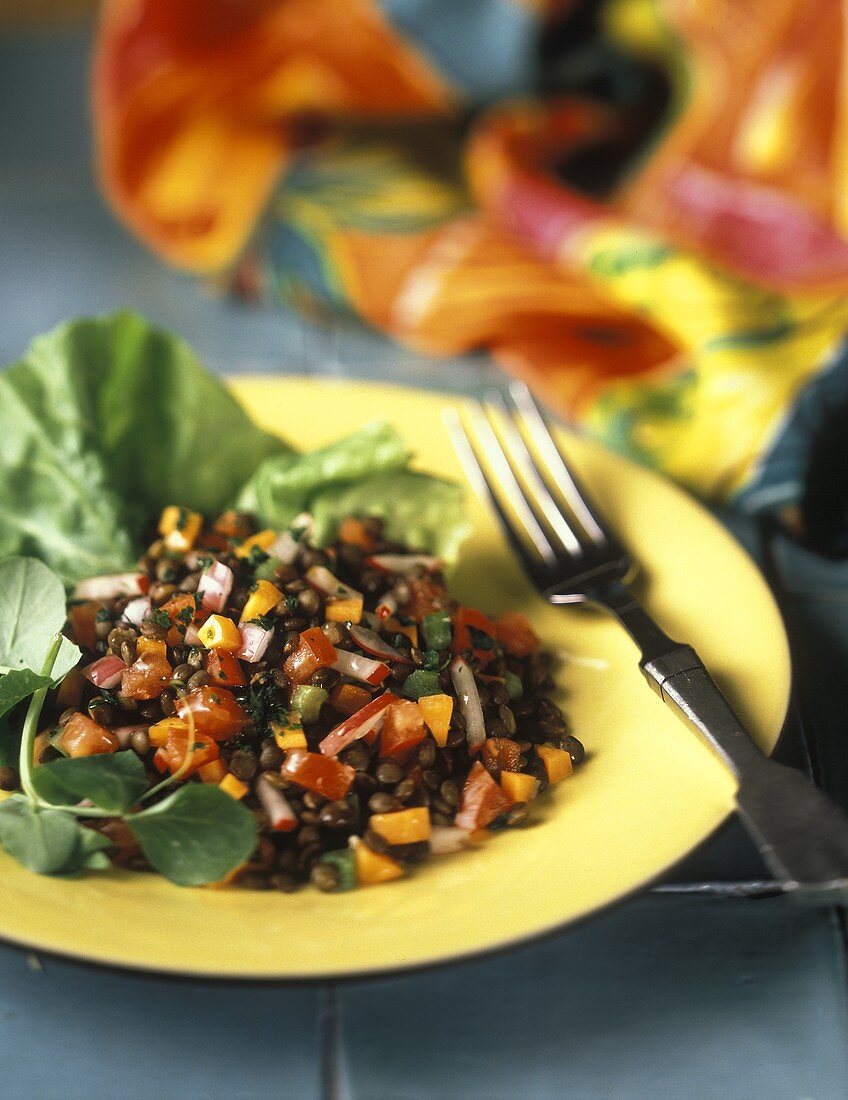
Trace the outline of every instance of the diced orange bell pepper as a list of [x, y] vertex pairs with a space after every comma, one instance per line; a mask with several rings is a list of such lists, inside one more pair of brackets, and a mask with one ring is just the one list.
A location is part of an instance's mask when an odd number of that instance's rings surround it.
[[231, 773], [227, 773], [218, 784], [221, 790], [222, 790], [236, 800], [240, 800], [248, 793], [249, 787], [235, 776]]
[[204, 659], [204, 667], [211, 680], [213, 685], [228, 687], [245, 686], [245, 677], [240, 661], [231, 652], [220, 649], [213, 649], [206, 653]]
[[252, 589], [245, 604], [240, 617], [242, 623], [257, 619], [271, 611], [284, 597], [283, 592], [268, 580], [259, 580]]
[[339, 684], [330, 694], [329, 700], [332, 706], [342, 713], [349, 715], [356, 713], [371, 700], [372, 696], [368, 690], [360, 686], [352, 684]]
[[364, 603], [361, 597], [348, 596], [332, 597], [325, 603], [325, 621], [330, 622], [349, 622], [358, 624], [361, 620], [364, 608]]
[[266, 529], [244, 539], [235, 551], [236, 556], [244, 559], [249, 558], [253, 549], [256, 548], [264, 552], [273, 544], [277, 537], [277, 531]]
[[498, 617], [495, 624], [497, 639], [502, 643], [509, 654], [522, 658], [529, 656], [537, 651], [541, 642], [532, 629], [526, 617], [518, 612], [508, 612]]
[[501, 786], [495, 781], [481, 762], [477, 761], [473, 766], [463, 787], [461, 802], [455, 818], [455, 824], [472, 832], [486, 827], [509, 808], [511, 804], [509, 797]]
[[287, 658], [282, 668], [291, 682], [295, 684], [305, 683], [319, 668], [328, 667], [336, 662], [336, 651], [320, 628], [314, 627], [301, 633], [297, 647]]
[[198, 631], [198, 635], [202, 644], [208, 649], [222, 649], [234, 652], [240, 649], [242, 645], [242, 638], [237, 625], [230, 617], [214, 614], [209, 616], [204, 624]]
[[37, 734], [33, 742], [33, 766], [38, 764], [42, 753], [50, 744], [50, 734], [46, 731], [42, 731]]
[[357, 881], [360, 886], [378, 884], [400, 878], [404, 873], [402, 866], [394, 860], [383, 854], [377, 853], [360, 841], [356, 846], [354, 853]]
[[203, 782], [208, 783], [220, 784], [223, 779], [229, 774], [226, 765], [223, 760], [219, 758], [201, 766], [197, 770], [199, 776]]
[[427, 696], [422, 696], [418, 699], [417, 704], [423, 716], [425, 722], [437, 744], [441, 747], [446, 746], [453, 710], [453, 698], [445, 694], [438, 694]]
[[403, 845], [429, 840], [431, 828], [429, 811], [427, 807], [416, 807], [400, 811], [371, 815], [368, 825], [391, 845]]
[[[191, 743], [193, 747], [190, 763], [184, 775], [191, 775], [207, 764], [219, 758], [220, 752], [218, 745], [211, 737], [176, 725], [171, 727], [166, 743], [155, 752], [153, 759], [154, 766], [161, 772], [169, 771], [173, 775], [181, 768]], [[194, 740], [189, 742], [191, 736]]]
[[355, 517], [346, 517], [340, 524], [338, 530], [338, 537], [341, 542], [357, 546], [367, 553], [371, 553], [375, 546], [374, 540], [361, 520]]
[[194, 512], [180, 506], [173, 505], [165, 508], [161, 515], [158, 528], [159, 532], [164, 538], [165, 546], [170, 550], [180, 553], [184, 553], [191, 549], [202, 528], [203, 518], [200, 513]]
[[196, 619], [197, 607], [194, 595], [189, 593], [181, 593], [174, 596], [161, 606], [160, 610], [169, 616], [171, 624], [166, 639], [168, 645], [175, 646], [183, 644], [188, 626]]
[[160, 697], [172, 678], [173, 668], [163, 655], [154, 653], [139, 655], [135, 662], [122, 672], [121, 693], [128, 698], [139, 701], [145, 701]]
[[152, 725], [148, 729], [148, 737], [151, 745], [157, 748], [165, 745], [172, 730], [176, 728], [185, 732], [188, 728], [187, 724], [180, 719], [170, 716]]
[[340, 800], [346, 796], [353, 782], [356, 773], [353, 768], [331, 757], [296, 749], [288, 752], [281, 769], [283, 777], [312, 792], [320, 794], [333, 801]]
[[528, 803], [536, 797], [539, 787], [539, 781], [536, 777], [522, 773], [507, 771], [502, 771], [500, 778], [500, 783], [512, 803], [522, 802]]
[[550, 783], [554, 784], [571, 775], [573, 771], [573, 763], [569, 752], [560, 748], [550, 745], [536, 745], [536, 752], [543, 763]]
[[426, 737], [423, 715], [417, 703], [410, 700], [399, 700], [387, 708], [380, 736], [380, 756], [392, 758], [403, 764], [409, 759], [413, 751]]
[[486, 740], [482, 747], [483, 762], [492, 772], [499, 774], [503, 771], [509, 771], [514, 772], [519, 770], [520, 766], [521, 751], [518, 743], [510, 739], [493, 737]]
[[388, 634], [400, 633], [409, 638], [411, 645], [417, 647], [419, 644], [419, 636], [417, 624], [403, 623], [398, 619], [394, 617], [388, 617], [383, 624], [383, 630]]
[[250, 719], [229, 690], [212, 685], [205, 685], [189, 693], [175, 702], [177, 715], [191, 727], [193, 721], [195, 733], [210, 737], [216, 741], [223, 741], [242, 730]]
[[251, 525], [249, 517], [245, 514], [231, 509], [221, 514], [215, 521], [212, 530], [228, 539], [246, 539], [251, 534]]
[[95, 629], [96, 616], [102, 605], [98, 600], [87, 600], [74, 603], [69, 607], [69, 618], [72, 630], [73, 638], [79, 646], [93, 650], [97, 639]]
[[149, 638], [142, 636], [136, 641], [136, 653], [138, 657], [147, 657], [156, 656], [164, 658], [167, 656], [167, 645], [165, 640]]
[[59, 747], [70, 757], [82, 757], [117, 752], [120, 743], [111, 731], [81, 713], [76, 713], [66, 723], [58, 740]]

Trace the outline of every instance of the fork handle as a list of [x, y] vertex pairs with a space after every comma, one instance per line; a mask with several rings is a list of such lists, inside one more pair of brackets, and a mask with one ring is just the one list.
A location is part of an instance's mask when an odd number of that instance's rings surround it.
[[802, 773], [766, 758], [759, 749], [691, 646], [679, 646], [662, 656], [640, 662], [647, 680], [672, 710], [700, 735], [737, 777], [736, 804], [742, 821], [773, 874], [780, 880], [784, 889], [803, 900], [842, 903], [848, 901], [848, 818]]

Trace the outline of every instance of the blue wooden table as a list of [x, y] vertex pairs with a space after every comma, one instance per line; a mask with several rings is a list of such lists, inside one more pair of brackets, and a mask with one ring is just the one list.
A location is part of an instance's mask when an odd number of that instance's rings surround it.
[[[723, 1097], [843, 1099], [848, 1093], [844, 916], [835, 910], [806, 910], [779, 898], [758, 896], [766, 873], [738, 826], [731, 825], [648, 894], [540, 943], [488, 959], [410, 976], [319, 987], [192, 982], [102, 970], [0, 946], [0, 1098], [68, 1098], [368, 1098], [652, 1098], [660, 1094], [694, 1100]], [[483, 359], [426, 361], [359, 329], [320, 329], [296, 317], [237, 307], [204, 294], [194, 283], [164, 270], [119, 228], [97, 197], [90, 171], [90, 140], [85, 115], [86, 36], [0, 38], [0, 362], [20, 354], [31, 336], [69, 316], [130, 306], [183, 333], [209, 364], [225, 372], [281, 371], [378, 379], [473, 393], [499, 376]], [[796, 667], [795, 705], [781, 750], [784, 759], [813, 769], [819, 781], [848, 806], [848, 564], [824, 562], [775, 533], [722, 517], [761, 563], [785, 613]]]

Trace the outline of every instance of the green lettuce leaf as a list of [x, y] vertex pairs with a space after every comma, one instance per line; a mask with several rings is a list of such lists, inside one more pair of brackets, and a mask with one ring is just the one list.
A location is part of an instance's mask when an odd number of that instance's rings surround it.
[[130, 566], [138, 553], [136, 544], [150, 518], [173, 502], [212, 514], [227, 506], [263, 459], [290, 451], [282, 441], [258, 429], [222, 383], [204, 370], [185, 343], [128, 312], [112, 316], [72, 321], [35, 340], [24, 357], [0, 374], [0, 555], [31, 554], [51, 565], [65, 582]]

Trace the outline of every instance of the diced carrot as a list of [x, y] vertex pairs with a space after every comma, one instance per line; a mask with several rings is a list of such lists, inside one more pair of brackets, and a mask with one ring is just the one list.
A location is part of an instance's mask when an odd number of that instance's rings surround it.
[[361, 841], [355, 848], [355, 861], [357, 880], [360, 885], [371, 885], [390, 881], [402, 877], [404, 873], [402, 866], [387, 856], [375, 852]]
[[176, 709], [178, 716], [186, 722], [191, 729], [192, 721], [196, 733], [210, 737], [216, 741], [224, 741], [242, 729], [248, 722], [248, 716], [229, 690], [212, 685], [205, 685], [191, 692], [176, 701]]
[[538, 793], [539, 781], [536, 777], [521, 773], [509, 771], [502, 771], [500, 778], [500, 783], [512, 803], [521, 802], [528, 803], [534, 799]]
[[66, 723], [58, 740], [59, 747], [70, 757], [81, 757], [116, 752], [120, 743], [111, 731], [81, 713], [76, 713]]
[[361, 520], [354, 517], [346, 517], [340, 524], [338, 530], [338, 537], [341, 542], [357, 546], [367, 553], [371, 553], [375, 546], [374, 540]]
[[495, 624], [497, 638], [511, 655], [522, 658], [529, 656], [538, 650], [540, 643], [539, 639], [532, 629], [525, 615], [518, 612], [508, 612], [498, 617]]
[[248, 793], [249, 787], [235, 776], [231, 773], [227, 773], [218, 784], [221, 790], [222, 790], [236, 800], [240, 800]]
[[417, 703], [410, 700], [399, 700], [387, 708], [380, 736], [380, 756], [394, 759], [404, 764], [410, 757], [413, 751], [424, 739], [426, 735], [423, 715]]
[[418, 698], [417, 704], [423, 716], [425, 722], [437, 744], [441, 747], [445, 747], [447, 741], [453, 709], [453, 698], [445, 694], [429, 695]]
[[372, 815], [368, 825], [391, 845], [401, 845], [429, 840], [431, 830], [430, 815], [427, 807], [417, 807], [399, 811]]
[[351, 715], [357, 712], [372, 699], [371, 693], [365, 688], [352, 684], [340, 684], [330, 693], [330, 702], [334, 708], [345, 714]]
[[199, 776], [203, 782], [208, 783], [221, 784], [221, 781], [229, 774], [226, 765], [223, 760], [219, 758], [201, 766], [197, 770]]
[[242, 667], [238, 659], [231, 652], [220, 649], [213, 649], [206, 653], [204, 659], [204, 667], [213, 685], [225, 687], [242, 686], [246, 683]]
[[297, 749], [288, 752], [281, 769], [282, 776], [304, 788], [334, 801], [344, 798], [351, 787], [355, 774], [355, 770], [332, 757]]
[[92, 599], [72, 604], [69, 610], [69, 618], [72, 630], [73, 638], [78, 645], [93, 650], [96, 642], [95, 624], [97, 614], [103, 605], [98, 601]]
[[488, 825], [508, 809], [511, 804], [509, 797], [502, 787], [498, 785], [481, 762], [477, 761], [473, 766], [464, 784], [460, 806], [455, 818], [455, 824], [472, 832], [483, 828]]
[[364, 608], [364, 603], [361, 597], [348, 596], [329, 598], [325, 606], [325, 621], [330, 622], [343, 622], [360, 623]]
[[328, 667], [336, 661], [336, 651], [320, 628], [314, 627], [301, 633], [297, 647], [287, 658], [282, 668], [291, 682], [295, 684], [305, 683], [318, 668]]
[[487, 738], [482, 747], [482, 759], [484, 764], [492, 773], [499, 774], [503, 771], [518, 771], [520, 767], [521, 750], [518, 743], [509, 738]]
[[169, 684], [173, 672], [172, 667], [165, 657], [157, 654], [143, 655], [137, 657], [136, 661], [122, 673], [121, 692], [127, 698], [142, 701], [158, 698]]
[[569, 752], [551, 745], [536, 745], [536, 752], [543, 763], [550, 783], [554, 784], [571, 775], [573, 770], [573, 763]]

